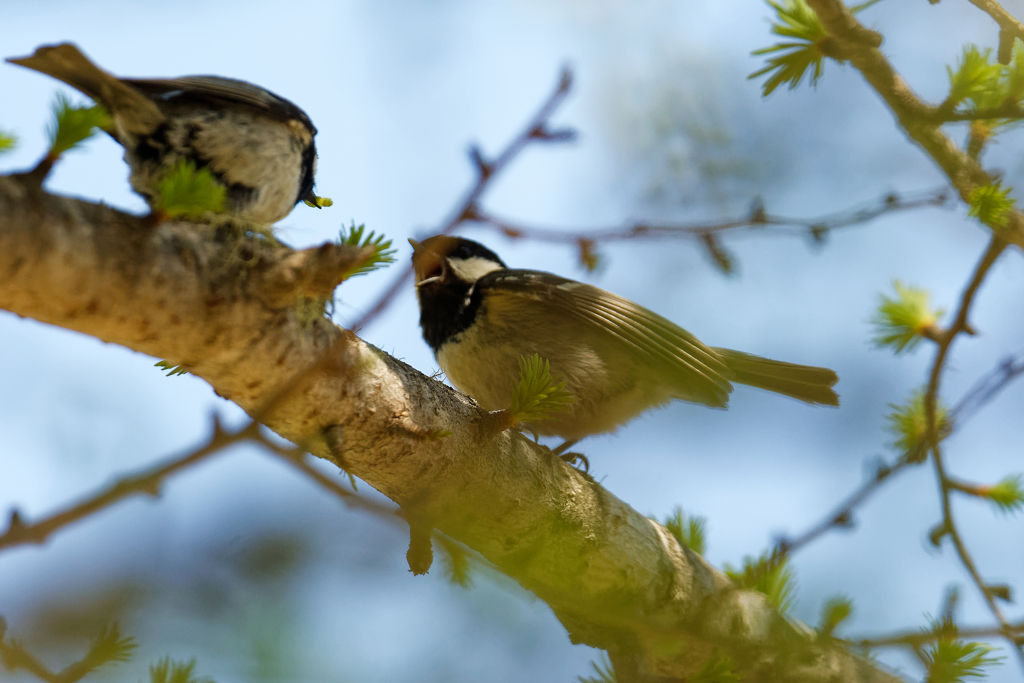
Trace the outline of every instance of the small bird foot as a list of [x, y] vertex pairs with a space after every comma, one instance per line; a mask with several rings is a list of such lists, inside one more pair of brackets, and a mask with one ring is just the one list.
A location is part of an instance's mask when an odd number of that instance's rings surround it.
[[560, 445], [554, 449], [552, 449], [552, 453], [557, 456], [561, 457], [564, 452], [576, 444], [580, 440], [576, 439], [577, 440], [566, 440]]
[[[589, 461], [583, 454], [572, 452], [566, 453], [566, 451], [577, 443], [579, 439], [573, 440], [566, 440], [559, 446], [551, 450], [551, 453], [572, 466], [586, 473], [589, 473]], [[578, 467], [576, 463], [582, 463], [582, 468]]]
[[558, 455], [559, 458], [568, 464], [585, 473], [589, 473], [589, 461], [586, 456], [581, 453], [571, 452], [567, 453], [563, 453]]

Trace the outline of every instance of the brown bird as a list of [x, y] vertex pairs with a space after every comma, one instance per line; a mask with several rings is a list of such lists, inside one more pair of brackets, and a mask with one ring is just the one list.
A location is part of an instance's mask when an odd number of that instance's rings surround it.
[[832, 387], [839, 379], [833, 370], [776, 361], [733, 350], [706, 346], [689, 332], [644, 307], [599, 288], [540, 271], [510, 269], [492, 250], [467, 239], [440, 235], [412, 245], [422, 334], [451, 383], [488, 410], [508, 409], [519, 374], [519, 358], [536, 354], [549, 362], [551, 375], [565, 381], [575, 400], [567, 412], [557, 412], [525, 426], [536, 435], [556, 435], [566, 440], [557, 453], [588, 435], [611, 432], [651, 408], [663, 406], [675, 399], [725, 409], [734, 382], [789, 396], [811, 404], [838, 405], [839, 399]]

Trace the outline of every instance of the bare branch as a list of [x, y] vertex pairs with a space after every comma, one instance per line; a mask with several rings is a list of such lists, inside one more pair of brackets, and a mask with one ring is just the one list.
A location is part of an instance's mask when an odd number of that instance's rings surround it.
[[[925, 103], [917, 97], [879, 49], [882, 36], [865, 28], [840, 0], [807, 0], [830, 35], [830, 48], [836, 56], [853, 64], [891, 109], [907, 135], [923, 149], [943, 171], [962, 199], [967, 203], [976, 188], [993, 184], [994, 178], [973, 158], [965, 151], [959, 149], [942, 131], [938, 109]], [[1001, 238], [1024, 249], [1024, 218], [1019, 211], [1013, 211], [999, 232]]]
[[236, 433], [226, 433], [215, 419], [213, 433], [205, 445], [185, 455], [139, 473], [121, 478], [112, 485], [82, 502], [34, 523], [26, 523], [17, 511], [12, 512], [7, 531], [0, 536], [0, 550], [28, 543], [42, 544], [54, 533], [75, 522], [79, 521], [128, 497], [144, 494], [157, 497], [165, 479], [219, 452], [229, 445], [248, 440], [260, 440], [256, 424], [251, 424]]
[[977, 381], [956, 406], [950, 411], [949, 416], [954, 429], [971, 417], [984, 405], [990, 401], [1014, 380], [1024, 374], [1024, 362], [1011, 357], [1005, 359], [991, 372]]
[[[829, 34], [837, 57], [850, 61], [884, 100], [910, 138], [920, 145], [945, 173], [964, 201], [969, 203], [976, 189], [993, 184], [994, 178], [982, 168], [977, 159], [978, 149], [962, 151], [940, 130], [941, 123], [934, 120], [939, 110], [925, 104], [914, 94], [880, 51], [881, 36], [863, 27], [848, 8], [839, 0], [807, 0]], [[924, 401], [927, 424], [927, 437], [939, 485], [942, 508], [942, 522], [933, 532], [933, 540], [949, 534], [960, 559], [1007, 638], [1024, 666], [1024, 647], [1013, 638], [1009, 625], [985, 584], [956, 527], [950, 503], [950, 481], [944, 466], [937, 424], [937, 399], [940, 381], [951, 344], [961, 332], [969, 331], [967, 319], [976, 293], [989, 270], [1009, 242], [1024, 248], [1024, 218], [1019, 211], [1009, 211], [1005, 225], [990, 225], [994, 236], [964, 291], [953, 324], [938, 337], [936, 357], [932, 365]], [[970, 1], [991, 13], [997, 13], [1003, 9], [990, 0]], [[1005, 12], [1001, 16], [1004, 22], [1010, 21]], [[1000, 56], [1006, 57], [1005, 44]], [[1017, 25], [1006, 30], [1018, 30]]]
[[[879, 464], [874, 475], [862, 485], [819, 522], [796, 538], [782, 537], [777, 541], [777, 551], [786, 554], [792, 554], [802, 549], [833, 529], [849, 528], [854, 522], [854, 511], [891, 479], [893, 474], [904, 470], [910, 461], [901, 460], [891, 465]], [[950, 434], [961, 428], [985, 404], [991, 400], [1012, 381], [1024, 374], [1024, 362], [1017, 362], [1011, 357], [1001, 362], [998, 367], [978, 381], [949, 412]]]
[[[571, 89], [573, 77], [571, 70], [566, 66], [562, 71], [555, 89], [522, 130], [492, 162], [485, 161], [483, 154], [476, 145], [470, 147], [470, 157], [477, 171], [477, 180], [434, 234], [451, 234], [459, 224], [475, 215], [478, 203], [493, 179], [503, 171], [520, 152], [532, 142], [556, 142], [573, 140], [575, 135], [564, 131], [548, 132], [547, 126], [550, 118], [565, 99]], [[394, 279], [392, 283], [362, 317], [350, 326], [351, 331], [357, 332], [382, 313], [402, 289], [406, 287], [413, 273], [412, 267], [408, 264]]]
[[1010, 61], [1010, 53], [1012, 49], [1013, 39], [1019, 39], [1024, 40], [1024, 25], [1003, 8], [996, 0], [968, 0], [974, 5], [991, 16], [996, 21], [1000, 28], [1000, 39], [999, 61], [1007, 65]]
[[1008, 245], [998, 237], [994, 237], [977, 265], [963, 294], [952, 325], [940, 335], [936, 356], [933, 362], [924, 401], [927, 424], [927, 440], [930, 445], [933, 463], [939, 483], [942, 512], [941, 529], [952, 541], [961, 562], [968, 572], [990, 610], [1000, 625], [1003, 634], [1013, 647], [1024, 665], [1024, 648], [1014, 639], [1010, 625], [989, 590], [963, 540], [953, 515], [950, 492], [957, 487], [945, 468], [937, 425], [937, 400], [941, 378], [951, 345], [959, 334], [970, 331], [968, 318], [978, 290], [990, 270]]
[[904, 470], [910, 463], [904, 459], [891, 465], [882, 464], [876, 469], [875, 474], [842, 502], [824, 519], [796, 538], [783, 537], [776, 543], [776, 550], [783, 555], [790, 555], [802, 549], [832, 529], [850, 527], [854, 524], [853, 514], [856, 508], [862, 504], [895, 474]]
[[18, 641], [7, 642], [4, 638], [0, 638], [0, 665], [11, 672], [20, 669], [25, 670], [46, 683], [62, 683], [61, 677], [51, 671], [33, 655], [26, 650]]
[[906, 195], [890, 193], [872, 203], [814, 218], [795, 218], [767, 213], [760, 202], [755, 202], [753, 209], [747, 216], [720, 221], [673, 224], [655, 224], [644, 222], [634, 222], [618, 227], [580, 229], [551, 228], [523, 225], [479, 209], [469, 221], [493, 228], [511, 239], [525, 238], [537, 241], [553, 243], [576, 244], [584, 240], [592, 242], [688, 237], [699, 238], [709, 234], [748, 229], [753, 232], [776, 234], [804, 234], [818, 241], [829, 231], [863, 224], [889, 213], [947, 205], [948, 194], [945, 188]]
[[[933, 631], [922, 631], [918, 630], [868, 638], [852, 638], [847, 641], [866, 648], [885, 647], [917, 647], [938, 640], [942, 637]], [[969, 639], [999, 638], [1006, 635], [1003, 628], [979, 627], [957, 628], [958, 637]], [[1018, 623], [1009, 626], [1009, 632], [1017, 637], [1024, 637], [1024, 623]]]

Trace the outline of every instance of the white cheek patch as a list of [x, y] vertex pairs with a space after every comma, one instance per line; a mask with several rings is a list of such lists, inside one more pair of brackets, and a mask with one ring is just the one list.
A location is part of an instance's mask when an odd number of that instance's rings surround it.
[[496, 270], [502, 269], [502, 266], [490, 260], [475, 256], [468, 259], [449, 259], [448, 266], [459, 279], [465, 282], [474, 282], [485, 275]]

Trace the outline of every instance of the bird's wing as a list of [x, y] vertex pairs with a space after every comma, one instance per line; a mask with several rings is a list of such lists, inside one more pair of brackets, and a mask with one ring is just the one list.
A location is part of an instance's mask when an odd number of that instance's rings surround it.
[[230, 103], [247, 105], [276, 118], [284, 120], [298, 119], [315, 135], [316, 130], [306, 113], [295, 104], [260, 87], [245, 81], [215, 76], [190, 76], [170, 79], [122, 79], [123, 82], [156, 98], [169, 99], [173, 97], [182, 96], [218, 103]]
[[476, 282], [476, 287], [488, 299], [500, 305], [502, 297], [512, 297], [530, 301], [530, 307], [536, 307], [539, 316], [572, 317], [594, 328], [602, 329], [632, 355], [666, 377], [666, 384], [678, 390], [680, 398], [719, 407], [726, 405], [732, 387], [728, 380], [732, 373], [713, 348], [706, 346], [693, 335], [670, 321], [637, 304], [596, 287], [539, 271], [502, 269], [488, 274]]

